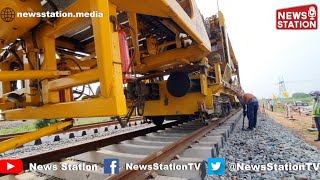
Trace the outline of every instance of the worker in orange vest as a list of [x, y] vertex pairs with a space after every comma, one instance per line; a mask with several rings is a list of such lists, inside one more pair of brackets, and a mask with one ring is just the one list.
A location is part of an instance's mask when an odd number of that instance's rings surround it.
[[245, 94], [238, 95], [238, 98], [243, 107], [243, 111], [244, 115], [247, 115], [249, 121], [249, 125], [248, 130], [253, 130], [253, 128], [256, 128], [257, 120], [257, 113], [259, 106], [257, 99], [255, 96], [249, 93], [243, 93]]

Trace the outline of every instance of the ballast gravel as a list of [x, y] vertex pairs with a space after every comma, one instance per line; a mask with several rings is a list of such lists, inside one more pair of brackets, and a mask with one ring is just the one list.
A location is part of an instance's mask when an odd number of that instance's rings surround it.
[[[256, 129], [252, 131], [242, 131], [242, 119], [237, 124], [233, 133], [224, 147], [220, 149], [219, 157], [224, 157], [226, 165], [225, 171], [225, 175], [221, 176], [215, 175], [207, 175], [205, 179], [233, 179], [258, 180], [262, 179], [269, 180], [277, 179], [286, 180], [315, 180], [320, 179], [320, 166], [318, 171], [314, 170], [309, 171], [307, 170], [275, 170], [271, 171], [265, 170], [248, 170], [230, 171], [229, 166], [238, 163], [243, 163], [246, 165], [264, 165], [268, 163], [271, 163], [279, 165], [284, 165], [288, 163], [287, 168], [291, 163], [291, 168], [293, 169], [293, 165], [302, 165], [305, 163], [320, 163], [320, 151], [315, 148], [316, 147], [311, 146], [284, 127], [274, 121], [270, 117], [262, 121], [260, 117], [258, 120], [258, 125]], [[245, 127], [247, 127], [247, 119], [245, 119]]]
[[26, 146], [22, 147], [11, 150], [4, 153], [0, 154], [0, 159], [11, 158], [20, 158], [28, 156], [46, 152], [46, 151], [50, 151], [65, 147], [71, 146], [80, 143], [93, 141], [110, 136], [120, 134], [125, 132], [132, 131], [149, 127], [154, 126], [153, 124], [143, 123], [145, 124], [139, 124], [134, 126], [116, 129], [94, 134], [92, 135], [87, 135], [70, 139], [63, 139], [59, 141], [40, 144], [42, 145]]

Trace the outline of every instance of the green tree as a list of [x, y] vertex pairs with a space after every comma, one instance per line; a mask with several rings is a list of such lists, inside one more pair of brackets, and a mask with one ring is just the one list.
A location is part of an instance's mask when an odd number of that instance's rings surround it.
[[309, 96], [311, 95], [304, 93], [299, 92], [297, 93], [292, 94], [292, 97], [295, 99], [307, 98], [311, 97]]

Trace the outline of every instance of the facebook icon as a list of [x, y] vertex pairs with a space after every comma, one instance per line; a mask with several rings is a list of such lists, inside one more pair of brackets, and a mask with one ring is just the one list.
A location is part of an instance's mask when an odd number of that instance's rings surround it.
[[118, 166], [120, 166], [119, 161], [119, 159], [104, 159], [104, 174], [118, 174], [119, 172], [120, 167]]

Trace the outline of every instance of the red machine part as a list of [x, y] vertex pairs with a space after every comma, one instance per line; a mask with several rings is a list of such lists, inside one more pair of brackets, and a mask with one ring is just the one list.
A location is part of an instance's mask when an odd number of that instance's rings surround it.
[[121, 60], [122, 66], [123, 78], [123, 82], [126, 83], [130, 80], [132, 76], [131, 75], [132, 71], [131, 66], [131, 62], [132, 64], [129, 54], [129, 52], [127, 38], [125, 31], [121, 30], [118, 31], [119, 35], [119, 42], [120, 46]]
[[[59, 96], [60, 102], [67, 102], [66, 93], [70, 93], [70, 97], [72, 98], [71, 101], [73, 101], [73, 93], [71, 88], [69, 91], [69, 92], [64, 90], [60, 90], [59, 92]], [[61, 71], [68, 71], [72, 70], [70, 68], [64, 60], [63, 62], [59, 62], [57, 65], [58, 67], [57, 69]]]

